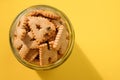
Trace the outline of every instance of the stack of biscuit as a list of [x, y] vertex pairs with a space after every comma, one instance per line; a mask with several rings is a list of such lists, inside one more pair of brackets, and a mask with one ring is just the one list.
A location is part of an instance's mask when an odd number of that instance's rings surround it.
[[61, 58], [64, 54], [66, 50], [68, 45], [69, 35], [67, 28], [63, 19], [57, 14], [53, 12], [52, 11], [39, 9], [40, 10], [34, 10], [30, 12], [26, 15], [22, 16], [17, 25], [16, 24], [16, 29], [14, 33], [14, 45], [17, 50], [19, 54], [22, 59], [26, 60], [26, 61], [36, 65], [43, 66], [51, 64], [55, 62]]

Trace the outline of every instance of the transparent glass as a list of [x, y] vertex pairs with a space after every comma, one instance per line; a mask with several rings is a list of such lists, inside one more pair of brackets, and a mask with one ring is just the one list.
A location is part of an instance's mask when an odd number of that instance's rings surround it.
[[[13, 53], [17, 60], [25, 66], [35, 70], [46, 70], [54, 68], [59, 66], [67, 60], [67, 59], [70, 55], [72, 51], [74, 44], [75, 36], [73, 26], [72, 27], [71, 23], [65, 14], [59, 10], [53, 7], [45, 5], [36, 5], [31, 7], [30, 7], [24, 10], [19, 14], [18, 15], [13, 22], [10, 28], [9, 35], [9, 39], [11, 48], [13, 52]], [[65, 22], [68, 29], [69, 35], [69, 43], [67, 48], [63, 56], [57, 61], [49, 65], [41, 67], [42, 66], [35, 65], [28, 62], [21, 58], [16, 49], [13, 45], [13, 39], [15, 28], [19, 20], [22, 16], [27, 14], [28, 13], [33, 10], [37, 10], [38, 9], [42, 9], [49, 10], [53, 12], [54, 12], [60, 16], [61, 16], [61, 17]]]

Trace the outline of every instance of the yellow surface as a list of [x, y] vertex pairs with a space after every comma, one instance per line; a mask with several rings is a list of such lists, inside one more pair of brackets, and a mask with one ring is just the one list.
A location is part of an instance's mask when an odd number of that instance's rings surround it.
[[[0, 38], [0, 80], [120, 80], [120, 0], [0, 0]], [[76, 35], [75, 44], [72, 54], [69, 58], [64, 64], [57, 68], [52, 70], [46, 71], [35, 71], [25, 67], [17, 61], [13, 55], [9, 45], [9, 29], [12, 22], [17, 15], [19, 13], [26, 8], [31, 6], [33, 5], [37, 5], [40, 4], [50, 5], [59, 9], [65, 13], [70, 19], [73, 25], [75, 32]]]

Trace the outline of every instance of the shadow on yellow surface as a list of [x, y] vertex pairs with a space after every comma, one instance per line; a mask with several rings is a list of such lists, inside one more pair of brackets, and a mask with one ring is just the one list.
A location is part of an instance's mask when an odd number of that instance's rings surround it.
[[38, 75], [39, 75], [42, 80], [102, 80], [101, 76], [99, 74], [87, 58], [78, 45], [75, 43], [75, 45], [73, 51], [71, 55], [68, 59], [67, 61], [57, 68], [51, 70], [43, 71], [36, 71]]

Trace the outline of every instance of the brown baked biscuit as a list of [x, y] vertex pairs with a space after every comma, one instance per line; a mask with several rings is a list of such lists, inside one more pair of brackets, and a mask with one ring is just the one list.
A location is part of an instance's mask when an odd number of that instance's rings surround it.
[[28, 53], [30, 48], [36, 48], [36, 44], [33, 42], [29, 40], [31, 39], [27, 34], [24, 39], [25, 40], [22, 40], [19, 38], [18, 37], [14, 39], [14, 45], [18, 52], [22, 58], [25, 58]]
[[34, 60], [30, 62], [30, 63], [40, 66], [40, 62], [39, 59], [34, 59]]
[[27, 33], [30, 38], [33, 39], [34, 39], [34, 33], [33, 35], [32, 31], [31, 31]]
[[58, 29], [61, 24], [59, 20], [51, 20], [51, 22], [55, 25], [56, 29], [57, 27]]
[[26, 44], [30, 49], [34, 49], [38, 48], [38, 45], [36, 41], [33, 36], [28, 33], [25, 37], [23, 41], [25, 45]]
[[63, 41], [62, 45], [61, 45], [59, 50], [59, 54], [64, 54], [68, 46], [68, 40], [64, 40], [66, 41]]
[[25, 57], [25, 60], [29, 62], [32, 62], [39, 54], [39, 49], [30, 49], [28, 53]]
[[20, 27], [25, 27], [26, 22], [28, 22], [28, 20], [26, 16], [22, 16], [19, 21], [17, 26]]
[[41, 16], [52, 19], [60, 19], [60, 16], [59, 16], [53, 12], [46, 10], [45, 10], [39, 9], [41, 10], [37, 10], [30, 12], [28, 16], [33, 16], [37, 17]]
[[57, 61], [57, 51], [52, 48], [52, 46], [52, 44], [50, 44], [51, 49], [50, 47], [50, 49], [48, 49], [48, 45], [46, 43], [41, 45], [40, 46], [40, 65], [42, 66], [49, 65], [49, 64], [54, 62]]
[[29, 49], [24, 43], [21, 39], [17, 38], [15, 38], [14, 41], [14, 46], [17, 50], [19, 54], [22, 58], [25, 58], [26, 54], [28, 53]]
[[55, 37], [55, 32], [56, 30], [54, 25], [50, 22], [48, 22], [50, 21], [46, 19], [41, 17], [29, 17], [29, 22], [28, 22], [30, 26], [31, 30], [33, 33], [35, 37], [35, 38], [38, 43], [39, 44], [46, 41], [51, 39], [51, 38]]
[[26, 34], [26, 30], [22, 27], [16, 27], [16, 33], [17, 37], [20, 37], [18, 38], [23, 39], [24, 38]]
[[62, 25], [58, 28], [58, 32], [55, 39], [53, 46], [54, 49], [59, 50], [61, 46], [64, 42], [66, 39], [66, 30], [64, 26]]
[[17, 25], [16, 28], [16, 35], [21, 39], [23, 39], [27, 33], [28, 31], [27, 27], [28, 28], [27, 22], [28, 24], [28, 19], [24, 16], [23, 15], [20, 19], [20, 20]]
[[13, 42], [14, 46], [18, 51], [22, 48], [23, 42], [22, 40], [16, 37], [15, 37]]
[[28, 45], [27, 47], [24, 43], [19, 51], [19, 55], [24, 59], [28, 53], [29, 51]]
[[59, 50], [57, 52], [58, 60], [64, 55], [62, 54], [61, 54]]

